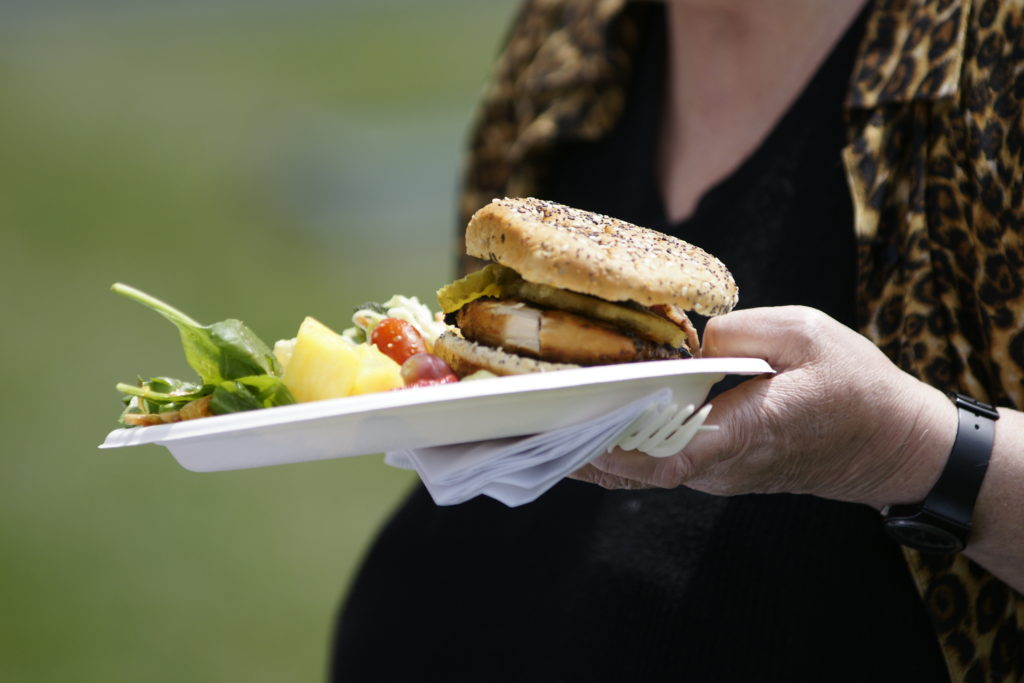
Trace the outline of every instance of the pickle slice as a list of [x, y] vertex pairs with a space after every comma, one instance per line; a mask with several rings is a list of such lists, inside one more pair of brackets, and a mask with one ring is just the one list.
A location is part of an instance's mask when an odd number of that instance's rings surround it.
[[456, 311], [472, 301], [482, 297], [501, 298], [511, 296], [507, 291], [508, 285], [516, 281], [521, 281], [521, 277], [512, 269], [498, 264], [490, 264], [485, 267], [447, 285], [437, 291], [437, 299], [442, 312], [446, 314]]

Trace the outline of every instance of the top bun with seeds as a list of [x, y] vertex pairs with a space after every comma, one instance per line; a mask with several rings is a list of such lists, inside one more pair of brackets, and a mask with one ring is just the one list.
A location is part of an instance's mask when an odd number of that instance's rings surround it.
[[525, 280], [579, 292], [611, 301], [631, 301], [645, 306], [674, 305], [709, 317], [731, 311], [738, 301], [738, 290], [731, 274], [721, 261], [700, 248], [677, 238], [614, 218], [535, 198], [505, 198], [494, 200], [473, 215], [466, 229], [466, 252], [472, 256], [504, 265], [518, 272]]

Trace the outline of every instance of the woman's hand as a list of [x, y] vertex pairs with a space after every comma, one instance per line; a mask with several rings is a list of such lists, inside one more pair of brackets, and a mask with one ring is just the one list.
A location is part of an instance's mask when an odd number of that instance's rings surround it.
[[602, 456], [572, 476], [609, 488], [673, 487], [682, 485], [718, 495], [779, 492], [812, 494], [832, 499], [865, 503], [880, 508], [888, 504], [910, 503], [922, 500], [940, 474], [956, 434], [956, 410], [948, 398], [897, 368], [867, 339], [816, 310], [799, 306], [738, 311], [710, 320], [704, 335], [704, 355], [719, 357], [761, 357], [771, 364], [777, 374], [752, 379], [716, 397], [708, 423], [720, 425], [720, 430], [700, 432], [682, 453], [666, 458], [652, 458], [641, 453], [618, 450]]

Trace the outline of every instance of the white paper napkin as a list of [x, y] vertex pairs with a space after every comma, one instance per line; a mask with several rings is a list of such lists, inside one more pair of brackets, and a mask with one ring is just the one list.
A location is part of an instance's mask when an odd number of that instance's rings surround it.
[[479, 495], [486, 495], [512, 507], [532, 502], [566, 476], [609, 449], [643, 412], [652, 405], [668, 404], [672, 398], [672, 391], [666, 388], [611, 412], [583, 423], [535, 435], [388, 452], [384, 462], [398, 468], [416, 470], [437, 505], [455, 505]]

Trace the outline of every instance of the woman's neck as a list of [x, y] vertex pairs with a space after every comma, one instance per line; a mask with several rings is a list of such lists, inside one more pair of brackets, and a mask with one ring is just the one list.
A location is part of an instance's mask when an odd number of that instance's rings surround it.
[[661, 121], [658, 175], [669, 218], [677, 222], [691, 214], [698, 200], [709, 188], [735, 170], [749, 154], [753, 152], [801, 92], [867, 0], [666, 0], [669, 43], [666, 90]]

